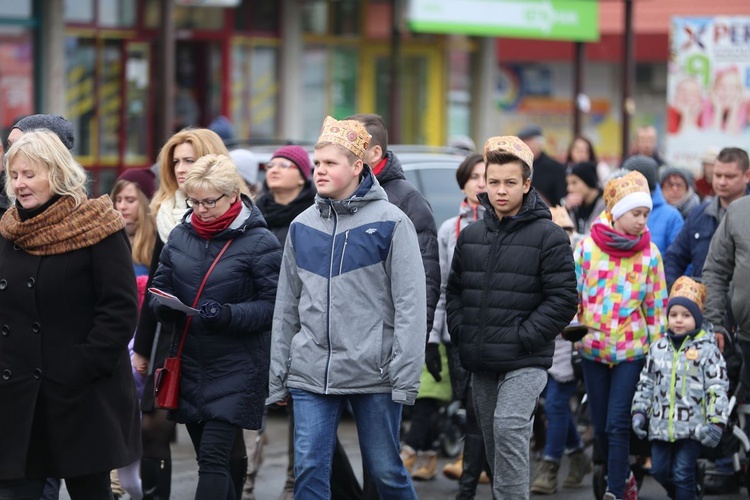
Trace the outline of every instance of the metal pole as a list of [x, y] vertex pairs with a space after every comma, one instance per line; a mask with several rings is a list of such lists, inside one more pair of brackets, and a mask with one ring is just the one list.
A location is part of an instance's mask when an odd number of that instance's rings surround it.
[[632, 116], [635, 112], [635, 103], [633, 98], [633, 94], [635, 67], [635, 40], [633, 28], [633, 18], [634, 4], [633, 0], [625, 0], [624, 33], [624, 40], [622, 80], [622, 100], [621, 104], [622, 122], [622, 133], [621, 142], [623, 159], [629, 154], [630, 148], [630, 134], [631, 120]]
[[161, 5], [161, 25], [159, 31], [159, 63], [157, 67], [157, 101], [161, 107], [160, 119], [158, 125], [156, 146], [158, 151], [173, 133], [175, 88], [174, 90], [175, 70], [175, 32], [173, 12], [173, 0], [162, 0]]
[[401, 4], [400, 0], [392, 0], [392, 27], [390, 45], [390, 92], [389, 111], [390, 123], [388, 124], [389, 132], [389, 143], [397, 143], [401, 142], [400, 86], [401, 78], [401, 45], [400, 16]]
[[583, 111], [580, 105], [579, 98], [584, 92], [583, 86], [584, 80], [586, 47], [584, 42], [575, 42], [575, 57], [574, 80], [573, 103], [574, 103], [573, 130], [573, 135], [576, 136], [580, 135], [582, 130], [582, 117]]

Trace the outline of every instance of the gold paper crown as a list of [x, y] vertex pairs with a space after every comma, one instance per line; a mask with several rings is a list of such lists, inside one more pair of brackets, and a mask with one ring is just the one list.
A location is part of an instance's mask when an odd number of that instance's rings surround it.
[[614, 206], [627, 195], [638, 192], [643, 192], [650, 195], [647, 179], [639, 171], [631, 171], [623, 177], [612, 179], [606, 184], [603, 197], [608, 211], [611, 211]]
[[347, 120], [339, 121], [328, 115], [324, 121], [318, 143], [328, 142], [342, 146], [356, 155], [359, 159], [364, 160], [365, 152], [368, 148], [370, 142], [371, 136], [360, 122], [353, 120]]
[[517, 157], [531, 169], [533, 170], [534, 155], [530, 149], [522, 140], [515, 136], [496, 136], [488, 139], [484, 146], [484, 160], [487, 161], [487, 153], [494, 151], [499, 151], [511, 154]]
[[706, 297], [706, 289], [704, 285], [693, 280], [686, 276], [682, 276], [674, 282], [669, 298], [670, 299], [677, 297], [683, 297], [695, 303], [702, 312]]
[[564, 229], [574, 229], [574, 225], [567, 211], [564, 207], [560, 206], [550, 207], [550, 210], [553, 222], [558, 225]]

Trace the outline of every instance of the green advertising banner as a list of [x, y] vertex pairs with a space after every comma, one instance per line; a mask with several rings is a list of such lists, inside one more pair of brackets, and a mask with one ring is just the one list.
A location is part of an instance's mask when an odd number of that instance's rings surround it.
[[415, 32], [485, 36], [497, 36], [521, 38], [580, 41], [597, 41], [599, 37], [599, 0], [409, 0], [407, 16], [410, 29]]

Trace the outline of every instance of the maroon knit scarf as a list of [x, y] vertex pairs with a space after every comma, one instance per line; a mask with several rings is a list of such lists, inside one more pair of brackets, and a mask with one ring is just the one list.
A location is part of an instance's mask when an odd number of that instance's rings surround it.
[[242, 206], [242, 202], [238, 199], [224, 214], [209, 222], [203, 222], [194, 211], [191, 217], [191, 222], [198, 235], [207, 240], [209, 240], [217, 234], [227, 229], [240, 213]]

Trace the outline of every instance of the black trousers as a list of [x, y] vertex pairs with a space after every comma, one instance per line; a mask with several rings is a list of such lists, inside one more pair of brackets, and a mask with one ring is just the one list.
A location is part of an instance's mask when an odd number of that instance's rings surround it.
[[215, 499], [220, 500], [236, 500], [236, 495], [230, 472], [230, 455], [237, 436], [242, 431], [238, 426], [216, 420], [192, 424], [185, 424], [196, 452], [199, 469], [199, 477], [195, 500]]
[[[77, 477], [65, 478], [65, 483], [69, 494], [72, 500], [113, 500], [110, 482], [110, 471], [106, 471]], [[44, 489], [45, 480], [22, 479], [18, 480], [0, 481], [0, 500], [39, 500]]]

